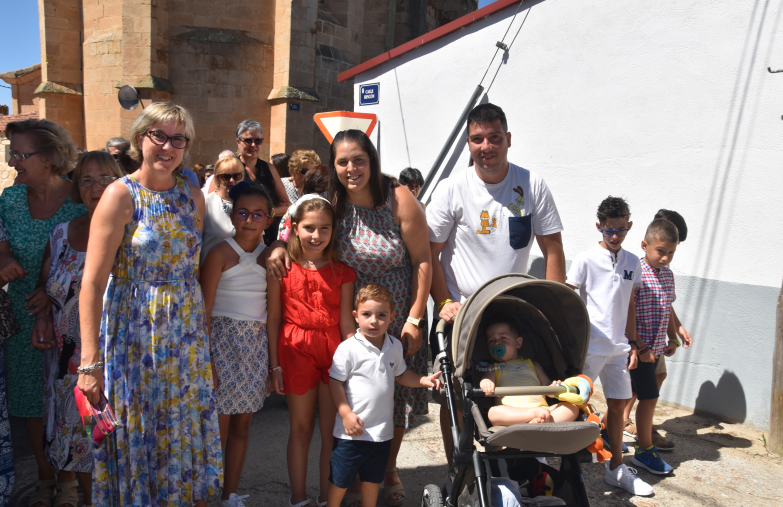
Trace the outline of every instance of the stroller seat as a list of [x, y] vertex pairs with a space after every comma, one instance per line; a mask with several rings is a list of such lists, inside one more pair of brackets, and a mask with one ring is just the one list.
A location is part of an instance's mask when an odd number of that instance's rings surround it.
[[471, 407], [476, 427], [478, 440], [481, 445], [513, 448], [523, 451], [559, 454], [563, 455], [576, 453], [594, 443], [601, 433], [599, 425], [591, 422], [575, 421], [571, 422], [536, 424], [518, 424], [510, 426], [493, 426], [488, 429], [477, 405]]

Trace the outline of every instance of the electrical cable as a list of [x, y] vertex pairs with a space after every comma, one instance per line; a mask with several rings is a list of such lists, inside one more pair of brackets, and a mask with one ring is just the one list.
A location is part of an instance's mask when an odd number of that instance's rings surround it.
[[11, 89], [13, 89], [9, 86], [3, 85], [0, 85], [0, 87]]
[[[480, 85], [482, 84], [497, 54], [501, 49], [508, 50], [508, 47], [505, 47], [504, 41], [522, 5], [526, 1], [520, 0], [516, 11], [510, 23], [507, 28], [501, 41], [496, 44], [497, 48], [479, 84]], [[529, 14], [530, 10], [529, 8], [527, 14]], [[523, 22], [524, 25], [524, 19]]]

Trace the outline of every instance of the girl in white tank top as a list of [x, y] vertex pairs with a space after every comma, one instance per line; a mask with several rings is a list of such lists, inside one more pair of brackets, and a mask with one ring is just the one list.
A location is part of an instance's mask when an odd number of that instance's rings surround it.
[[261, 409], [266, 398], [269, 370], [267, 328], [267, 300], [266, 263], [269, 252], [261, 240], [261, 234], [271, 223], [272, 200], [265, 189], [240, 182], [229, 192], [233, 202], [231, 219], [236, 231], [233, 238], [228, 238], [211, 249], [201, 267], [200, 277], [210, 337], [210, 349], [215, 391], [215, 403], [218, 413], [222, 447], [226, 449], [224, 479], [221, 505], [241, 506], [248, 495], [236, 496], [248, 442], [247, 436], [253, 413]]
[[[497, 362], [490, 366], [477, 366], [484, 374], [479, 386], [487, 394], [493, 394], [496, 387], [512, 387], [545, 385], [559, 385], [560, 381], [551, 382], [542, 367], [537, 363], [519, 356], [519, 350], [522, 346], [523, 338], [517, 330], [513, 322], [498, 320], [487, 326], [485, 334], [490, 354]], [[538, 396], [505, 396], [499, 399], [501, 403], [490, 408], [488, 414], [489, 421], [494, 426], [510, 426], [514, 424], [576, 421], [580, 411], [573, 403], [563, 402], [549, 406], [543, 396]]]

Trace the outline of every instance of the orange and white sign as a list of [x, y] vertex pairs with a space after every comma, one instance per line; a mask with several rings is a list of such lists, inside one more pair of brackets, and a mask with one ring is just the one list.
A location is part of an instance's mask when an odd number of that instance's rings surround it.
[[371, 135], [377, 123], [377, 115], [366, 113], [358, 113], [346, 111], [335, 111], [331, 112], [318, 113], [314, 115], [314, 120], [330, 144], [333, 142], [335, 136], [341, 131], [353, 129], [362, 130], [367, 136]]

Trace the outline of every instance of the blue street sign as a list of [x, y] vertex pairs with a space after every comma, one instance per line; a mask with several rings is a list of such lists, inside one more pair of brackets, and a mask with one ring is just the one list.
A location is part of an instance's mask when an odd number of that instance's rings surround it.
[[374, 105], [379, 103], [379, 83], [360, 85], [360, 106], [370, 105]]
[[292, 111], [300, 111], [300, 103], [292, 102], [290, 102], [289, 105], [289, 110]]

